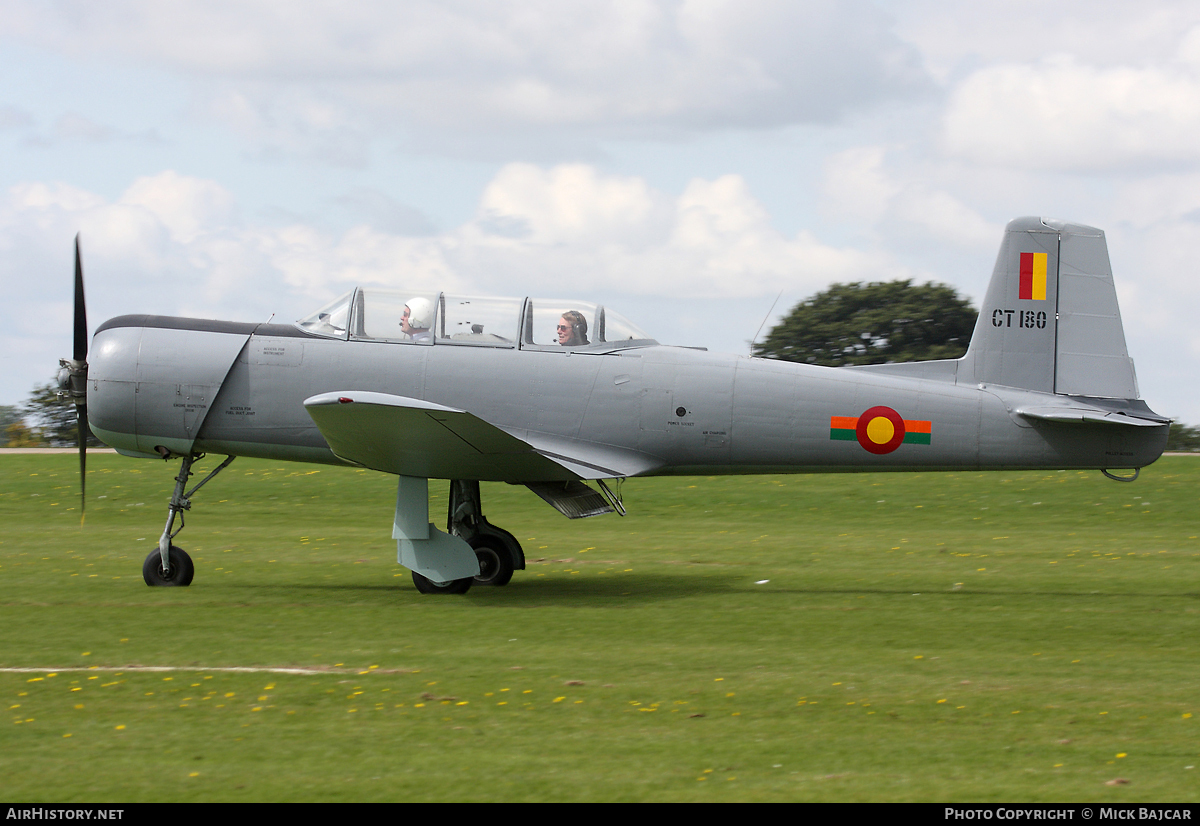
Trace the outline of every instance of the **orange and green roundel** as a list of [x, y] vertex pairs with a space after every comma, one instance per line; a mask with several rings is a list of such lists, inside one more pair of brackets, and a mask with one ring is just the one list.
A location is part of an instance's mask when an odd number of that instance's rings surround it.
[[905, 420], [891, 407], [877, 406], [869, 409], [858, 417], [831, 416], [830, 427], [830, 439], [835, 440], [857, 441], [868, 452], [879, 455], [893, 452], [902, 444], [931, 444], [931, 421]]

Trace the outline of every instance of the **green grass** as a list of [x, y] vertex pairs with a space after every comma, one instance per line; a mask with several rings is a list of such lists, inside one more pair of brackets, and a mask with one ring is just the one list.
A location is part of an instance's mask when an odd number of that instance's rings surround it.
[[[30, 801], [249, 800], [596, 800], [1195, 801], [1200, 799], [1200, 676], [1195, 649], [1200, 607], [1200, 520], [1195, 507], [1200, 459], [1167, 456], [1127, 486], [1088, 472], [902, 474], [630, 480], [623, 489], [630, 515], [568, 522], [523, 488], [484, 485], [485, 513], [520, 538], [531, 564], [505, 588], [476, 588], [464, 596], [418, 595], [389, 538], [395, 480], [376, 473], [240, 459], [198, 493], [179, 543], [195, 558], [197, 578], [189, 589], [151, 589], [141, 581], [141, 561], [156, 545], [177, 465], [91, 455], [86, 524], [81, 530], [74, 456], [2, 455], [0, 465], [0, 667], [57, 667], [57, 673], [1, 673], [0, 785], [4, 798]], [[298, 666], [322, 671], [303, 675], [218, 671], [233, 666]], [[442, 522], [446, 485], [434, 482], [430, 515]], [[130, 666], [194, 667], [195, 671], [145, 672]]]

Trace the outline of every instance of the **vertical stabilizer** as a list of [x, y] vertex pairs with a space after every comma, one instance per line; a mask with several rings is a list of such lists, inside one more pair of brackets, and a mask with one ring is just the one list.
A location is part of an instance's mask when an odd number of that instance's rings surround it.
[[1091, 227], [1038, 218], [1018, 218], [1008, 224], [981, 313], [959, 376], [972, 376], [977, 383], [1003, 385], [1049, 393], [1129, 399], [1138, 397], [1133, 367], [1127, 353], [1104, 233]]
[[1018, 218], [1008, 224], [966, 358], [973, 362], [975, 382], [1017, 387], [1048, 393], [1054, 392], [1055, 330], [1059, 260], [1059, 231], [1047, 226], [1038, 218]]

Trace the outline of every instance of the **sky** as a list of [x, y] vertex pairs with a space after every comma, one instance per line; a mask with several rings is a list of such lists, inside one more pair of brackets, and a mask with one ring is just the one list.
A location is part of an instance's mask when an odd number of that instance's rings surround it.
[[1008, 220], [1035, 214], [1100, 227], [1106, 232], [1130, 354], [1135, 360], [1141, 394], [1157, 412], [1200, 425], [1200, 284], [1200, 5], [1193, 2], [869, 2], [865, 0], [521, 0], [206, 0], [5, 0], [0, 29], [0, 281], [9, 311], [0, 331], [0, 404], [19, 404], [71, 354], [72, 237], [81, 235], [90, 329], [115, 314], [144, 313], [251, 321], [292, 322], [355, 286], [597, 301], [619, 311], [662, 342], [741, 354], [796, 303], [835, 282], [909, 279], [947, 283], [979, 305]]

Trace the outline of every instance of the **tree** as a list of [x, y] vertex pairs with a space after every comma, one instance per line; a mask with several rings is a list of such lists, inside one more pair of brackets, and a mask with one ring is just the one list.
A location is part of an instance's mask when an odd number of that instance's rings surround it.
[[[29, 431], [40, 438], [43, 444], [53, 447], [77, 447], [77, 417], [75, 404], [69, 401], [59, 400], [54, 382], [35, 387], [29, 398], [22, 407], [23, 418], [33, 423]], [[85, 430], [88, 447], [99, 447], [104, 446], [89, 430]]]
[[6, 441], [3, 446], [9, 448], [26, 448], [31, 447], [42, 448], [48, 446], [38, 433], [32, 430], [20, 420], [8, 425], [4, 430], [3, 437]]
[[1200, 427], [1188, 426], [1174, 421], [1170, 426], [1167, 445], [1165, 449], [1172, 452], [1200, 452]]
[[958, 358], [964, 354], [973, 331], [978, 312], [950, 286], [942, 284], [913, 285], [910, 280], [887, 282], [837, 284], [799, 303], [754, 349], [755, 356], [829, 366], [839, 366]]
[[13, 444], [9, 444], [15, 436], [9, 435], [9, 428], [14, 426], [23, 427], [22, 421], [19, 408], [15, 406], [5, 405], [0, 405], [0, 447], [4, 447], [8, 446], [15, 447], [24, 445]]

